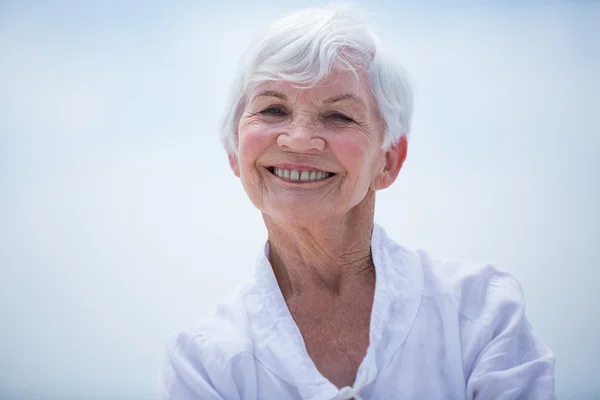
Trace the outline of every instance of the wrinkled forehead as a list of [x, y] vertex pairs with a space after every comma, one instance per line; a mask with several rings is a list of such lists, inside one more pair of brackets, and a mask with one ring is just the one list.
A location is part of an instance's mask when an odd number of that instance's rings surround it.
[[376, 101], [370, 86], [367, 74], [361, 71], [342, 71], [334, 70], [322, 80], [312, 85], [308, 85], [284, 80], [271, 80], [265, 81], [259, 84], [250, 92], [249, 97], [250, 101], [260, 94], [266, 92], [279, 93], [285, 96], [285, 100], [294, 103], [307, 103], [322, 104], [328, 100], [345, 96], [348, 101], [362, 102], [365, 108], [371, 111], [377, 112]]

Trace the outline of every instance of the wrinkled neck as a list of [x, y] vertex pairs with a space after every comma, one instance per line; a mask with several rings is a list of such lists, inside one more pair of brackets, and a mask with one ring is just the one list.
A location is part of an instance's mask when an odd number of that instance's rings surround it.
[[304, 292], [330, 292], [333, 296], [343, 292], [344, 288], [366, 280], [372, 281], [374, 271], [371, 253], [371, 238], [373, 226], [375, 193], [371, 192], [361, 203], [344, 215], [329, 217], [321, 220], [299, 221], [295, 223], [280, 223], [263, 214], [269, 237], [269, 259], [282, 292], [286, 299]]

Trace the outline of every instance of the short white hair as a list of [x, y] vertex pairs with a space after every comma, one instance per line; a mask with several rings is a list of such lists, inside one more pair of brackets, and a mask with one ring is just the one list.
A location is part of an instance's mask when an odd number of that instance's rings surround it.
[[413, 110], [413, 90], [406, 73], [393, 57], [383, 51], [380, 41], [361, 11], [349, 6], [338, 5], [324, 8], [313, 8], [295, 12], [274, 22], [260, 38], [246, 52], [238, 68], [221, 126], [220, 139], [229, 155], [237, 155], [238, 124], [246, 106], [250, 92], [259, 84], [266, 81], [282, 80], [294, 83], [302, 87], [310, 87], [325, 79], [334, 67], [354, 72], [358, 70], [366, 73], [384, 125], [383, 149], [387, 150], [403, 136], [410, 133]]

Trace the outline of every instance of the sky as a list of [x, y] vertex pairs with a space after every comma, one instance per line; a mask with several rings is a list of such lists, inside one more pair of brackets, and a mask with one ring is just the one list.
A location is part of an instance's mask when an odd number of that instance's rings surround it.
[[[151, 399], [167, 339], [206, 314], [222, 299], [252, 277], [253, 263], [267, 236], [262, 220], [231, 171], [218, 139], [218, 126], [239, 56], [264, 25], [290, 11], [323, 2], [239, 2], [224, 0], [211, 5], [200, 2], [2, 1], [0, 9], [0, 400]], [[556, 354], [556, 386], [559, 399], [600, 399], [598, 372], [600, 353], [600, 276], [597, 258], [600, 234], [600, 132], [597, 121], [600, 86], [600, 2], [589, 1], [502, 1], [416, 2], [373, 1], [363, 4], [379, 27], [385, 43], [411, 75], [416, 94], [415, 114], [407, 161], [396, 183], [377, 196], [376, 221], [398, 242], [410, 248], [424, 248], [435, 257], [493, 263], [515, 275], [525, 290], [528, 317], [537, 333]]]

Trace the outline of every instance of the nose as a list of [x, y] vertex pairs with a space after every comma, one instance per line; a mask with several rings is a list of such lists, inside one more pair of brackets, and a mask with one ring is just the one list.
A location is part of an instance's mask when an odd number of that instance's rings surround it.
[[292, 151], [300, 152], [321, 151], [325, 149], [325, 140], [319, 136], [317, 131], [314, 127], [303, 124], [296, 124], [277, 136], [277, 145]]

